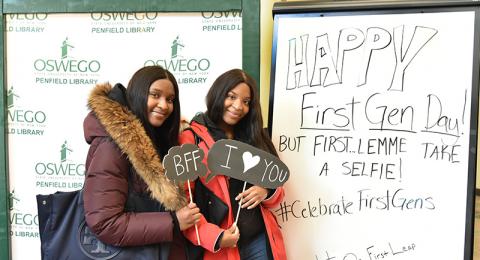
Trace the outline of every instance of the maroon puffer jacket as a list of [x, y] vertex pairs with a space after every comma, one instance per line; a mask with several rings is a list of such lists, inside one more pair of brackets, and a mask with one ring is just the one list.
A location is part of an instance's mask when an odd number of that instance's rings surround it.
[[132, 166], [136, 174], [130, 177], [135, 191], [150, 193], [151, 197], [160, 202], [166, 209], [174, 211], [186, 205], [186, 200], [182, 191], [165, 178], [160, 159], [157, 154], [139, 121], [130, 111], [115, 101], [108, 98], [108, 94], [111, 89], [109, 84], [96, 86], [89, 98], [89, 106], [92, 111], [86, 117], [84, 123], [84, 132], [85, 138], [90, 147], [86, 161], [86, 178], [84, 186], [84, 205], [87, 224], [99, 239], [108, 244], [119, 246], [131, 246], [171, 242], [171, 253], [169, 259], [184, 259], [185, 255], [182, 236], [175, 225], [172, 211], [135, 213], [124, 211], [128, 193], [128, 176]]

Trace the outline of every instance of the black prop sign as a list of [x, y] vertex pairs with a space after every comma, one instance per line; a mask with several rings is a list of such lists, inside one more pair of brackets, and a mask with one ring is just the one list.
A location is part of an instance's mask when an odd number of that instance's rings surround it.
[[211, 172], [206, 181], [208, 182], [213, 176], [219, 174], [227, 176], [259, 186], [272, 189], [283, 185], [289, 179], [289, 169], [280, 159], [273, 155], [250, 145], [238, 141], [222, 139], [214, 143], [208, 154], [208, 167]]
[[[166, 155], [163, 160], [163, 164], [167, 178], [172, 180], [179, 181], [187, 181], [190, 198], [190, 202], [193, 203], [192, 192], [191, 193], [190, 181], [194, 180], [200, 176], [204, 176], [207, 172], [207, 168], [202, 162], [204, 158], [205, 154], [199, 147], [193, 144], [182, 144], [184, 145], [171, 147]], [[195, 224], [195, 227], [198, 245], [202, 244], [201, 243], [197, 224]]]
[[193, 144], [184, 144], [180, 146], [175, 146], [170, 148], [167, 155], [163, 158], [163, 165], [165, 169], [165, 175], [171, 180], [181, 181], [194, 180], [200, 176], [204, 176], [207, 172], [207, 168], [202, 162], [205, 155], [203, 151], [197, 146]]

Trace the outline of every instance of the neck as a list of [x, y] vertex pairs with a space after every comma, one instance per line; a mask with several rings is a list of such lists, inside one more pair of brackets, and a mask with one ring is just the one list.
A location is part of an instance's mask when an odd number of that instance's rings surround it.
[[228, 139], [234, 139], [234, 136], [233, 131], [229, 131], [231, 132], [225, 132]]
[[219, 126], [225, 133], [228, 139], [234, 139], [234, 131], [233, 126], [231, 126], [227, 124], [224, 122], [222, 122]]

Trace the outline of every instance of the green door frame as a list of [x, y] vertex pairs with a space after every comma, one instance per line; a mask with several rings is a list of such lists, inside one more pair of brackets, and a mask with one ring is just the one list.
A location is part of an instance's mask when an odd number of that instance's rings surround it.
[[260, 0], [143, 0], [84, 0], [80, 1], [76, 0], [2, 0], [0, 16], [2, 23], [2, 32], [0, 36], [1, 58], [3, 62], [0, 63], [0, 82], [2, 93], [0, 101], [0, 132], [4, 133], [0, 137], [0, 259], [11, 259], [10, 242], [9, 207], [8, 162], [7, 125], [6, 93], [5, 80], [5, 33], [5, 18], [8, 14], [27, 13], [83, 13], [106, 12], [144, 12], [148, 11], [159, 12], [201, 12], [242, 11], [242, 66], [245, 71], [254, 77], [258, 83], [260, 79]]

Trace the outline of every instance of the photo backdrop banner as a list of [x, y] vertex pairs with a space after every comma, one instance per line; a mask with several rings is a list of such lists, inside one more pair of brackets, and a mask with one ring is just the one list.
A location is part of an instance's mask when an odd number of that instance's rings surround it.
[[462, 259], [473, 242], [467, 234], [473, 230], [471, 220], [474, 175], [478, 84], [478, 46], [474, 46], [476, 12], [469, 10], [438, 10], [431, 12], [417, 11], [354, 12], [279, 14], [275, 15], [272, 88], [270, 113], [272, 136], [281, 158], [290, 169], [290, 180], [285, 184], [286, 198], [275, 212], [283, 231], [289, 259], [331, 260], [400, 259], [416, 260], [429, 259]]
[[179, 83], [182, 114], [188, 121], [195, 113], [205, 110], [204, 97], [215, 78], [227, 70], [242, 67], [242, 16], [240, 12], [166, 13], [146, 13], [36, 14], [6, 14], [6, 78], [8, 113], [8, 150], [11, 238], [12, 259], [40, 259], [40, 248], [35, 195], [82, 188], [85, 172], [85, 160], [88, 147], [83, 137], [83, 120], [87, 113], [86, 101], [90, 91], [95, 84], [105, 82], [127, 84], [134, 72], [143, 66], [160, 65], [171, 71]]

